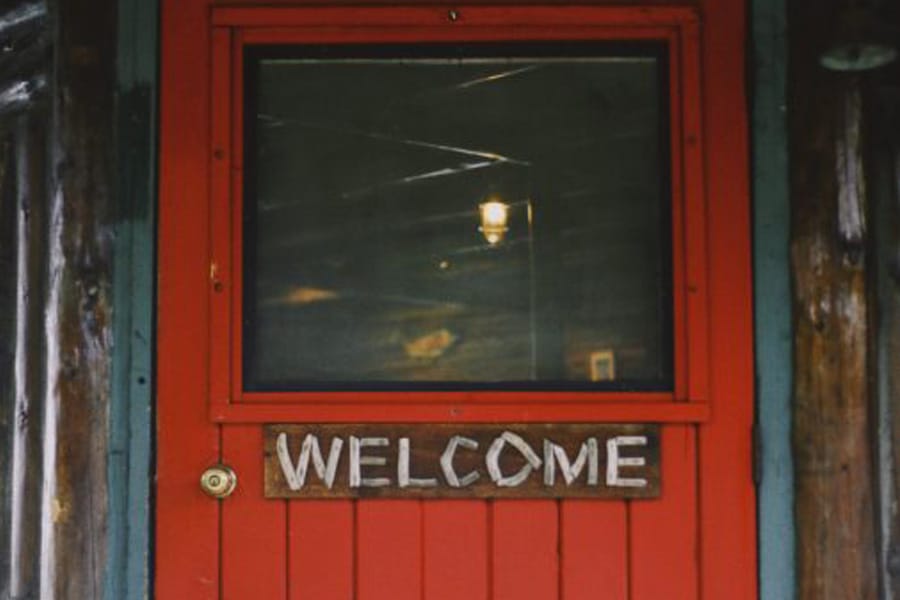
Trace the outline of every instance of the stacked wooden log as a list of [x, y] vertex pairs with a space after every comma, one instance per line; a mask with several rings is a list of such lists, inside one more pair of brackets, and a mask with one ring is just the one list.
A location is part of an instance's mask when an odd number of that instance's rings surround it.
[[0, 322], [0, 584], [0, 598], [101, 598], [105, 548], [107, 428], [111, 334], [111, 207], [115, 62], [115, 2], [31, 1], [7, 2], [0, 9]]

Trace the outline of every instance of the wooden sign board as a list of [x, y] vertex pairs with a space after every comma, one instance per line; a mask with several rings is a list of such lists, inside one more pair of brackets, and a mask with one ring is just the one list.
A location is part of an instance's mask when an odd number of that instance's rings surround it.
[[379, 424], [353, 425], [285, 425], [267, 425], [264, 432], [265, 494], [266, 498], [560, 498], [564, 497], [621, 499], [658, 497], [660, 493], [660, 465], [659, 426], [644, 424], [393, 425]]

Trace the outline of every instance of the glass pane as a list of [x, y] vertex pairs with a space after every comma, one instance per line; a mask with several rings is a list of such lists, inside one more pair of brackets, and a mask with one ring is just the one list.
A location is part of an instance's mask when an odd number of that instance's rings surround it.
[[562, 45], [497, 45], [320, 47], [252, 50], [247, 55], [245, 202], [244, 388], [249, 390], [510, 388], [672, 389], [671, 251], [664, 54], [657, 46]]

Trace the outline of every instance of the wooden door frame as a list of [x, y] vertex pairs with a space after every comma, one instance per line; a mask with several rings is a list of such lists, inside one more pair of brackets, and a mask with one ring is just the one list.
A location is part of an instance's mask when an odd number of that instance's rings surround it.
[[[202, 349], [216, 332], [207, 314], [213, 248], [197, 253], [196, 236], [210, 240], [210, 168], [217, 161], [207, 114], [214, 82], [210, 84], [211, 13], [207, 0], [183, 1], [163, 0], [161, 110], [158, 348], [157, 519], [156, 574], [158, 598], [210, 598], [218, 596], [217, 540], [219, 504], [200, 494], [197, 475], [219, 458], [220, 433], [207, 410], [209, 366]], [[702, 133], [687, 137], [689, 145], [702, 146], [706, 169], [706, 240], [709, 250], [697, 258], [708, 264], [708, 292], [706, 346], [715, 365], [703, 379], [709, 408], [698, 433], [700, 483], [700, 596], [708, 598], [752, 598], [756, 596], [755, 507], [750, 461], [753, 387], [749, 187], [746, 110], [744, 95], [744, 2], [725, 3], [709, 0], [701, 11], [703, 23], [701, 45]], [[190, 564], [190, 577], [177, 577], [176, 572]], [[721, 497], [738, 499], [733, 503], [715, 503]], [[198, 345], [184, 340], [202, 340]]]
[[[219, 7], [212, 8], [211, 72], [212, 94], [210, 155], [211, 223], [210, 336], [209, 407], [211, 419], [219, 423], [305, 420], [322, 422], [359, 421], [471, 422], [488, 421], [615, 421], [638, 419], [659, 422], [701, 422], [709, 417], [707, 332], [708, 328], [702, 127], [700, 113], [699, 21], [695, 10], [679, 6], [655, 9], [588, 7], [502, 7], [470, 6], [456, 9], [456, 19], [450, 19], [444, 7], [396, 7], [389, 8]], [[249, 46], [324, 43], [400, 43], [411, 40], [470, 42], [493, 40], [566, 39], [656, 41], [666, 44], [669, 57], [670, 139], [671, 170], [674, 387], [668, 392], [527, 391], [481, 390], [460, 391], [316, 392], [247, 392], [242, 390], [242, 277], [243, 105], [243, 48]]]

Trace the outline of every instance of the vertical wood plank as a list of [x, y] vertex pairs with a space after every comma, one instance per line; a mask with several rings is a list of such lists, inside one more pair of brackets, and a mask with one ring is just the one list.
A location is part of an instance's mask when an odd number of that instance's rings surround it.
[[[153, 339], [155, 300], [155, 256], [157, 100], [159, 0], [117, 0], [117, 115], [116, 146], [118, 175], [116, 190], [118, 215], [114, 244], [113, 295], [117, 299], [113, 314], [112, 401], [110, 412], [111, 455], [108, 469], [110, 481], [110, 501], [109, 554], [107, 559], [104, 600], [143, 600], [151, 596], [150, 541], [152, 534], [151, 499], [153, 459], [152, 428], [154, 396], [152, 383], [154, 347], [144, 341]], [[114, 444], [124, 452], [117, 459]]]
[[15, 319], [14, 346], [14, 400], [11, 404], [11, 474], [9, 493], [11, 523], [8, 540], [9, 574], [8, 593], [12, 598], [37, 596], [40, 546], [40, 505], [33, 500], [40, 497], [42, 484], [42, 430], [43, 408], [40, 400], [44, 394], [43, 335], [46, 245], [45, 241], [46, 221], [46, 134], [43, 116], [26, 115], [19, 118], [15, 131], [15, 182], [14, 204], [17, 208], [17, 264], [16, 305], [12, 313]]
[[[15, 198], [14, 168], [13, 137], [4, 133], [0, 138], [0, 241], [0, 296], [0, 445], [0, 520], [0, 547], [7, 546], [10, 541], [12, 523], [11, 516], [11, 484], [12, 470], [11, 449], [14, 426], [14, 409], [15, 387], [14, 382], [15, 342], [17, 329], [18, 279], [17, 273], [18, 251], [17, 247], [21, 242], [18, 238], [18, 203]], [[7, 589], [10, 575], [10, 551], [0, 552], [0, 589]]]
[[263, 452], [261, 428], [253, 425], [241, 426], [230, 426], [223, 427], [223, 459], [238, 475], [238, 486], [234, 493], [222, 503], [222, 529], [221, 566], [222, 598], [226, 600], [241, 600], [249, 598], [282, 599], [286, 597], [287, 574], [287, 561], [286, 502], [267, 500], [263, 497], [262, 463], [259, 459]]
[[47, 7], [53, 18], [52, 34], [54, 47], [52, 73], [48, 183], [51, 199], [46, 260], [45, 364], [41, 512], [40, 598], [101, 598], [103, 593], [103, 568], [107, 554], [108, 489], [107, 485], [108, 427], [113, 303], [111, 283], [112, 251], [114, 141], [116, 1], [52, 0]]
[[[880, 473], [882, 492], [885, 497], [879, 505], [883, 527], [882, 539], [889, 542], [883, 546], [894, 557], [893, 549], [900, 548], [900, 521], [894, 507], [900, 504], [900, 409], [897, 405], [897, 400], [900, 396], [900, 287], [896, 286], [896, 281], [888, 272], [893, 272], [895, 263], [892, 252], [888, 248], [896, 248], [900, 238], [900, 207], [896, 202], [889, 204], [880, 199], [889, 195], [891, 187], [894, 199], [900, 199], [900, 110], [893, 117], [895, 135], [889, 155], [882, 158], [880, 184], [885, 187], [875, 204], [877, 229], [879, 272], [879, 287], [881, 322], [879, 326], [878, 341], [880, 358], [879, 371], [879, 425], [890, 423], [888, 431], [879, 435], [882, 455]], [[900, 597], [900, 572], [890, 569], [885, 574], [885, 590], [887, 597]], [[900, 23], [900, 10], [896, 10], [896, 18]], [[885, 164], [889, 160], [892, 164]]]
[[699, 562], [696, 479], [696, 444], [694, 427], [687, 425], [663, 427], [661, 449], [663, 493], [661, 499], [648, 501], [633, 501], [629, 502], [630, 568], [630, 582], [631, 600], [697, 600], [698, 593]]
[[348, 600], [353, 598], [354, 578], [354, 502], [347, 500], [288, 501], [288, 588], [290, 600]]
[[457, 501], [430, 501], [423, 504], [424, 517], [423, 526], [424, 598], [431, 600], [488, 600], [488, 513], [487, 502], [478, 500]]
[[842, 2], [805, 0], [787, 3], [789, 35], [789, 124], [792, 280], [794, 325], [793, 440], [795, 467], [795, 509], [797, 533], [797, 597], [801, 600], [834, 598], [879, 599], [873, 485], [871, 398], [870, 325], [876, 320], [870, 309], [870, 212], [864, 163], [867, 127], [864, 121], [863, 88], [858, 78], [843, 78], [817, 67], [821, 47], [827, 41], [829, 17], [844, 6]]
[[494, 600], [556, 600], [559, 594], [558, 533], [559, 512], [557, 501], [548, 500], [505, 500], [494, 502], [492, 509], [492, 580]]
[[160, 56], [159, 201], [157, 353], [157, 424], [156, 541], [154, 549], [155, 596], [159, 600], [210, 600], [219, 598], [218, 505], [199, 490], [198, 479], [202, 470], [219, 459], [219, 429], [207, 417], [208, 383], [200, 374], [207, 373], [208, 337], [207, 276], [209, 269], [209, 223], [208, 219], [209, 173], [207, 154], [209, 138], [209, 37], [207, 29], [208, 6], [205, 0], [161, 0]]
[[628, 541], [627, 510], [625, 501], [618, 502], [581, 500], [566, 500], [561, 502], [560, 522], [561, 600], [626, 600], [628, 593]]
[[[754, 381], [750, 187], [747, 150], [749, 146], [745, 59], [748, 29], [746, 23], [748, 1], [719, 2], [707, 0], [703, 2], [704, 93], [703, 118], [707, 157], [712, 157], [707, 174], [709, 301], [710, 347], [709, 397], [714, 404], [711, 420], [699, 427], [698, 464], [702, 475], [698, 485], [699, 504], [702, 508], [699, 544], [703, 551], [701, 593], [702, 598], [757, 599], [756, 506], [752, 472], [751, 443], [754, 414]], [[828, 10], [818, 1], [815, 11], [820, 14]], [[810, 70], [823, 71], [817, 64], [809, 64]], [[808, 29], [823, 29], [810, 24]], [[811, 128], [802, 133], [808, 137]]]
[[792, 395], [792, 343], [791, 284], [788, 255], [790, 220], [790, 197], [788, 189], [787, 120], [783, 108], [786, 102], [787, 31], [784, 0], [756, 0], [751, 3], [754, 59], [753, 64], [753, 172], [754, 290], [757, 402], [757, 415], [761, 439], [761, 469], [764, 474], [758, 488], [759, 543], [759, 599], [764, 600], [793, 600], [796, 596], [793, 456], [790, 445], [791, 419], [785, 417], [791, 413]]
[[422, 592], [422, 505], [420, 500], [359, 500], [356, 507], [357, 571], [357, 590], [356, 600], [420, 600]]

